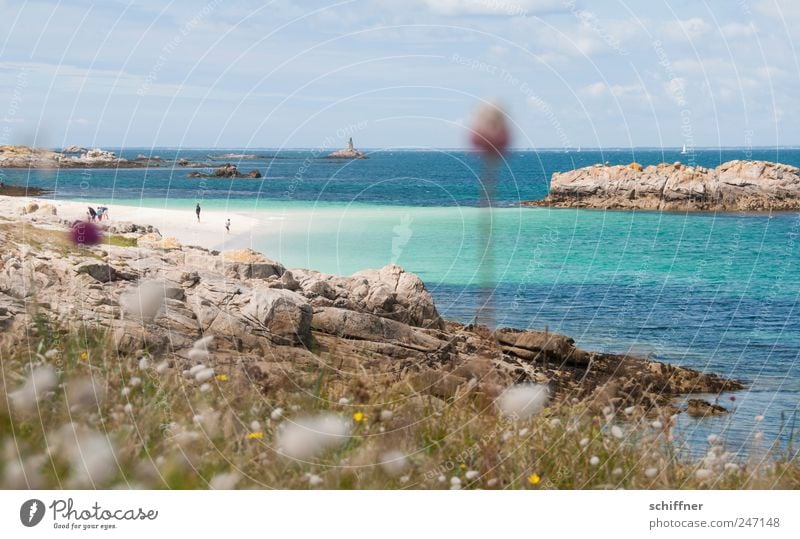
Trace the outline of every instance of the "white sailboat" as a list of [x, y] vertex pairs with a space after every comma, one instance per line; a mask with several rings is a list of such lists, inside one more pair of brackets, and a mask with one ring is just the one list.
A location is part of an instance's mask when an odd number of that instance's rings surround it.
[[683, 144], [682, 149], [680, 153], [682, 154], [686, 154], [687, 153], [686, 146], [687, 145]]

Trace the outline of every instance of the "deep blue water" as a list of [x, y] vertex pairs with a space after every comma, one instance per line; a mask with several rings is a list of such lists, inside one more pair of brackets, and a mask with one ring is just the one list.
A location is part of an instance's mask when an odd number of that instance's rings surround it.
[[[342, 161], [319, 158], [311, 150], [285, 151], [247, 149], [232, 152], [260, 155], [257, 159], [233, 160], [244, 172], [258, 167], [264, 179], [188, 179], [186, 169], [159, 168], [118, 170], [2, 171], [5, 182], [56, 189], [56, 197], [110, 203], [192, 209], [197, 199], [207, 208], [257, 212], [265, 217], [262, 227], [236, 241], [263, 251], [291, 267], [308, 267], [341, 274], [395, 262], [423, 277], [445, 317], [472, 320], [479, 300], [481, 258], [492, 260], [491, 282], [499, 325], [548, 329], [570, 335], [585, 349], [635, 353], [745, 380], [750, 389], [721, 397], [722, 404], [736, 410], [731, 416], [700, 420], [681, 417], [679, 425], [683, 435], [699, 449], [708, 433], [725, 434], [735, 448], [752, 449], [754, 431], [765, 430], [765, 444], [789, 439], [800, 396], [799, 251], [800, 214], [700, 214], [519, 208], [518, 201], [544, 197], [552, 173], [601, 162], [654, 164], [675, 161], [712, 167], [733, 159], [762, 159], [800, 166], [800, 149], [698, 150], [692, 155], [649, 149], [569, 152], [514, 152], [499, 166], [495, 210], [491, 215], [490, 250], [479, 244], [487, 213], [479, 208], [482, 165], [475, 155], [461, 151], [375, 151], [366, 160]], [[127, 149], [120, 153], [128, 158], [141, 154], [220, 164], [205, 157], [230, 150]], [[766, 416], [762, 424], [753, 420], [756, 415]]]

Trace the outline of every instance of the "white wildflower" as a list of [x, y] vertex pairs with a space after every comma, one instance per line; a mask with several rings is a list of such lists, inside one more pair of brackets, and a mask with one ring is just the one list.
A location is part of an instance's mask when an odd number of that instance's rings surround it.
[[528, 428], [524, 428], [519, 431], [519, 436], [522, 437], [526, 436], [529, 432], [529, 430]]
[[479, 476], [479, 472], [475, 470], [468, 470], [465, 474], [466, 479], [471, 481], [475, 479]]
[[447, 479], [445, 475], [439, 475], [437, 479], [438, 481], [438, 482], [442, 483], [446, 482]]
[[277, 420], [281, 418], [283, 413], [283, 409], [279, 407], [274, 409], [270, 415], [271, 420]]
[[491, 478], [486, 482], [487, 487], [491, 488], [495, 487], [498, 483], [498, 479], [496, 478]]
[[311, 474], [308, 476], [309, 486], [314, 487], [321, 485], [323, 483], [323, 479], [319, 476], [314, 474]]
[[58, 380], [55, 369], [49, 365], [44, 365], [35, 368], [21, 388], [13, 392], [8, 395], [12, 405], [16, 410], [24, 412], [31, 412], [35, 410], [37, 404], [43, 397], [47, 393], [53, 390], [58, 385]]
[[209, 392], [212, 388], [211, 384], [205, 383], [199, 387], [199, 391], [202, 392]]
[[59, 350], [55, 349], [51, 349], [47, 351], [46, 351], [44, 355], [45, 359], [51, 360], [57, 358], [59, 354]]
[[277, 445], [281, 453], [291, 458], [302, 460], [314, 457], [331, 448], [337, 447], [345, 443], [350, 435], [350, 422], [335, 414], [326, 413], [315, 416], [308, 416], [289, 421], [284, 421], [280, 426], [277, 433]]
[[410, 481], [410, 476], [406, 475], [403, 476], [399, 478], [399, 482], [402, 484], [408, 483], [409, 479]]
[[233, 490], [241, 477], [237, 472], [230, 472], [228, 473], [221, 473], [214, 476], [209, 483], [209, 488], [215, 490]]
[[188, 353], [188, 357], [191, 361], [202, 362], [210, 360], [210, 354], [207, 350], [203, 350], [192, 348]]
[[69, 474], [65, 486], [70, 489], [89, 488], [100, 488], [115, 476], [117, 468], [113, 445], [106, 436], [97, 432], [72, 423], [64, 424], [56, 433], [48, 437], [50, 444], [49, 450], [51, 454], [67, 460], [69, 467]]
[[123, 408], [126, 413], [130, 414], [133, 412], [133, 408], [132, 404], [128, 403]]
[[715, 444], [719, 442], [720, 440], [719, 436], [715, 434], [710, 434], [707, 438], [708, 443], [711, 444]]
[[550, 426], [554, 428], [556, 428], [560, 426], [561, 424], [561, 420], [558, 418], [554, 418], [550, 420]]
[[619, 467], [612, 469], [612, 475], [617, 477], [623, 474], [623, 469]]
[[724, 464], [724, 469], [729, 472], [738, 472], [740, 468], [738, 464], [732, 462], [728, 462]]
[[164, 296], [164, 284], [156, 281], [145, 281], [135, 288], [127, 291], [121, 294], [119, 300], [119, 304], [122, 309], [123, 316], [127, 316], [145, 321], [152, 321], [155, 317], [163, 304]]
[[393, 414], [392, 410], [385, 409], [380, 412], [380, 416], [379, 416], [381, 421], [388, 421], [392, 419], [393, 415]]
[[390, 450], [380, 456], [379, 464], [386, 474], [392, 476], [399, 476], [404, 472], [408, 464], [408, 459], [404, 453], [396, 449], [394, 450]]
[[142, 382], [141, 378], [137, 377], [131, 377], [129, 381], [129, 385], [132, 387], [136, 387], [140, 386]]
[[661, 421], [657, 420], [656, 420], [651, 423], [652, 428], [657, 429], [661, 429], [663, 428], [663, 424]]
[[524, 419], [539, 413], [547, 405], [549, 398], [549, 390], [547, 386], [543, 384], [520, 384], [511, 387], [502, 392], [495, 402], [503, 415], [515, 419]]
[[634, 413], [636, 409], [635, 406], [629, 406], [624, 409], [624, 413], [629, 416], [633, 414]]
[[250, 424], [250, 428], [252, 432], [257, 432], [261, 431], [261, 423], [256, 420], [252, 420]]
[[624, 436], [623, 430], [617, 425], [613, 425], [610, 430], [611, 433], [613, 437], [620, 439], [622, 439]]
[[138, 362], [138, 366], [140, 370], [147, 370], [150, 366], [151, 363], [149, 358], [147, 357], [141, 357]]
[[754, 434], [754, 440], [759, 441], [763, 440], [764, 434], [763, 432], [759, 431]]
[[206, 382], [214, 378], [215, 374], [213, 368], [206, 368], [195, 373], [194, 375], [195, 381], [201, 383]]
[[129, 387], [125, 387], [121, 390], [121, 394], [124, 398], [125, 397], [129, 396], [131, 392], [131, 388]]
[[585, 437], [579, 441], [579, 445], [583, 447], [587, 446], [589, 442], [589, 439]]
[[765, 418], [764, 415], [758, 415], [753, 419], [757, 422], [760, 422], [764, 421]]
[[198, 364], [189, 369], [188, 373], [190, 374], [188, 375], [194, 376], [196, 373], [206, 369], [206, 368], [205, 364]]
[[450, 480], [451, 490], [459, 490], [461, 487], [462, 482], [460, 478], [456, 476], [452, 476]]
[[193, 349], [202, 350], [208, 350], [213, 343], [214, 337], [213, 335], [208, 335], [196, 341], [193, 345]]
[[600, 464], [600, 460], [599, 457], [595, 456], [592, 456], [589, 461], [590, 465], [592, 466], [596, 466]]
[[698, 479], [703, 480], [709, 479], [712, 475], [712, 471], [707, 469], [698, 469], [695, 474]]
[[653, 467], [652, 467], [645, 469], [645, 474], [647, 478], [652, 478], [656, 477], [657, 474], [658, 476], [658, 469]]
[[349, 398], [343, 397], [339, 399], [338, 404], [341, 405], [348, 405], [350, 402]]
[[155, 370], [158, 374], [162, 374], [166, 372], [168, 370], [169, 366], [168, 362], [167, 361], [163, 361], [157, 365]]

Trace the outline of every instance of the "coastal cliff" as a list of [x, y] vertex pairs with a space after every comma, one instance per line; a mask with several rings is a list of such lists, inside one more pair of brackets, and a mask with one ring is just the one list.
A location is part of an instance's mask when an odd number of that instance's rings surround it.
[[800, 209], [800, 170], [794, 166], [762, 161], [744, 161], [738, 160], [725, 163], [715, 168], [688, 166], [678, 163], [643, 167], [637, 164], [609, 166], [600, 164], [553, 175], [548, 196], [542, 200], [525, 202], [524, 205], [575, 208], [628, 209], [679, 211], [783, 211]]
[[68, 168], [134, 168], [152, 166], [158, 166], [159, 159], [155, 158], [151, 159], [146, 156], [140, 156], [135, 159], [130, 160], [118, 157], [115, 153], [97, 148], [88, 150], [74, 146], [69, 146], [62, 151], [11, 145], [1, 145], [0, 150], [0, 168], [34, 168], [45, 169]]

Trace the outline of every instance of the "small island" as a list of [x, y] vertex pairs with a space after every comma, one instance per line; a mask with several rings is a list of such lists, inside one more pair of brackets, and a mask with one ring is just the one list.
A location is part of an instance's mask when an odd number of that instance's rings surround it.
[[354, 148], [353, 140], [351, 136], [348, 141], [348, 145], [346, 148], [330, 153], [327, 157], [331, 158], [344, 159], [365, 159], [368, 157], [364, 153]]
[[599, 164], [566, 172], [553, 174], [548, 195], [544, 199], [524, 202], [523, 205], [562, 208], [628, 209], [674, 211], [790, 211], [800, 209], [800, 169], [784, 164], [762, 161], [737, 160], [724, 163], [715, 168], [685, 165], [679, 162], [643, 167], [637, 163], [611, 166]]

